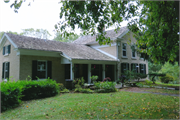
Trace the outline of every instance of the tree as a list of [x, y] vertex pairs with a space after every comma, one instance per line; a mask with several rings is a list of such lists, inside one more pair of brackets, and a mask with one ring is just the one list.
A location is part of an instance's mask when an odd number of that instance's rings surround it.
[[69, 37], [62, 37], [60, 33], [58, 32], [57, 31], [55, 38], [52, 40], [63, 42], [68, 42], [69, 43], [75, 40], [80, 36], [76, 34], [68, 36]]
[[49, 39], [50, 36], [52, 36], [47, 30], [43, 29], [36, 29], [36, 30], [32, 28], [28, 28], [30, 29], [23, 29], [23, 32], [20, 34], [26, 36], [34, 37], [42, 39]]
[[[17, 32], [8, 31], [5, 33], [9, 33], [17, 35], [22, 35], [17, 33]], [[5, 32], [0, 32], [0, 41], [3, 36]]]
[[[117, 29], [119, 28], [119, 24], [124, 20], [128, 20], [135, 16], [140, 16], [139, 20], [134, 18], [129, 24], [129, 28], [135, 33], [137, 40], [137, 47], [138, 47], [137, 51], [142, 54], [145, 59], [149, 58], [155, 62], [160, 62], [164, 63], [165, 61], [169, 61], [173, 62], [173, 61], [177, 60], [179, 53], [178, 49], [179, 44], [178, 40], [179, 36], [179, 1], [146, 1], [134, 2], [129, 1], [131, 0], [125, 1], [119, 1], [121, 0], [113, 1], [113, 0], [108, 2], [104, 1], [63, 1], [61, 2], [63, 6], [61, 7], [60, 18], [65, 19], [64, 21], [60, 21], [59, 23], [55, 25], [56, 30], [60, 31], [62, 36], [67, 36], [72, 34], [72, 32], [68, 32], [66, 28], [70, 27], [73, 31], [76, 25], [84, 31], [84, 34], [95, 34], [96, 27], [99, 33], [97, 39], [100, 45], [102, 44], [111, 43], [110, 38], [106, 38], [103, 36], [107, 33], [102, 31], [105, 26], [107, 28], [115, 23]], [[23, 2], [16, 2], [10, 6], [18, 10]], [[142, 6], [142, 9], [139, 13], [138, 9]]]
[[134, 30], [134, 33], [136, 33], [136, 37], [138, 41], [136, 45], [137, 45], [138, 50], [137, 51], [144, 54], [143, 58], [148, 59], [149, 55], [153, 61], [154, 62], [158, 62], [165, 63], [165, 61], [169, 61], [173, 62], [178, 61], [179, 56], [179, 2], [177, 1], [142, 1], [140, 2], [143, 6], [143, 7], [141, 11], [141, 15], [139, 21], [133, 21], [128, 24], [132, 27], [129, 29]]

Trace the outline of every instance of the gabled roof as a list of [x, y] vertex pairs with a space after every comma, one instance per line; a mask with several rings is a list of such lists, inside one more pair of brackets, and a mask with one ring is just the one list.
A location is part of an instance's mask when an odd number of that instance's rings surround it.
[[23, 36], [19, 35], [15, 35], [10, 33], [5, 33], [9, 38], [17, 47], [18, 49], [22, 49], [37, 50], [50, 51], [61, 52], [65, 54], [72, 59], [77, 59], [94, 60], [99, 60], [112, 61], [116, 61], [115, 59], [108, 56], [92, 48], [85, 45], [79, 44], [67, 43], [56, 41], [51, 40], [47, 40], [30, 37]]
[[[125, 27], [121, 27], [120, 30], [117, 31], [117, 34], [114, 30], [110, 30], [106, 31], [106, 33], [105, 37], [110, 37], [111, 40], [115, 40], [119, 37], [121, 37], [126, 34], [129, 30], [126, 25]], [[73, 43], [80, 44], [84, 44], [89, 45], [87, 44], [97, 43], [96, 40], [96, 35], [92, 36], [90, 35], [86, 35], [88, 36], [83, 36], [72, 42]]]

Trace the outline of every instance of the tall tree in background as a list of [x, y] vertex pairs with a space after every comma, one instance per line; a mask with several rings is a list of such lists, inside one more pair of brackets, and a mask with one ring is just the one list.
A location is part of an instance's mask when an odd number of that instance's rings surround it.
[[78, 38], [80, 36], [76, 34], [65, 37], [62, 37], [60, 32], [57, 32], [55, 38], [52, 40], [63, 42], [67, 42], [68, 43], [72, 42]]
[[[17, 33], [17, 32], [8, 31], [5, 33], [9, 33], [17, 35], [22, 35]], [[0, 32], [0, 41], [3, 36], [5, 32]]]
[[23, 29], [22, 32], [23, 30], [22, 35], [26, 36], [39, 38], [42, 39], [49, 39], [50, 37], [51, 36], [52, 36], [47, 30], [43, 29], [36, 29], [36, 30], [32, 28], [28, 28], [30, 29]]

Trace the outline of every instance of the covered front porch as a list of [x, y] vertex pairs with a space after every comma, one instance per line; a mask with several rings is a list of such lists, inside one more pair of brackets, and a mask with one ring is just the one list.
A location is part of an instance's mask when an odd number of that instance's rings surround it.
[[65, 64], [65, 79], [69, 79], [74, 80], [74, 79], [83, 77], [85, 81], [85, 83], [91, 84], [92, 82], [90, 78], [91, 76], [96, 75], [98, 76], [98, 80], [96, 81], [103, 81], [104, 78], [109, 77], [110, 77], [112, 81], [116, 81], [118, 77], [117, 76], [117, 61], [108, 61], [90, 60], [83, 60], [75, 59], [77, 60], [72, 59], [74, 60], [64, 60], [60, 63], [63, 64]]

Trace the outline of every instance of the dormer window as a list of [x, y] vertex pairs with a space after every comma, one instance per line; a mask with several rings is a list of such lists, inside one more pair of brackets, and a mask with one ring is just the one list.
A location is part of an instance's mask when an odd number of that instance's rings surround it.
[[123, 42], [122, 49], [123, 54], [122, 52], [123, 57], [124, 57], [128, 56], [126, 54], [126, 45], [128, 44], [124, 43]]
[[4, 56], [10, 54], [11, 49], [11, 45], [6, 45], [8, 46], [4, 46], [3, 49], [3, 54]]

